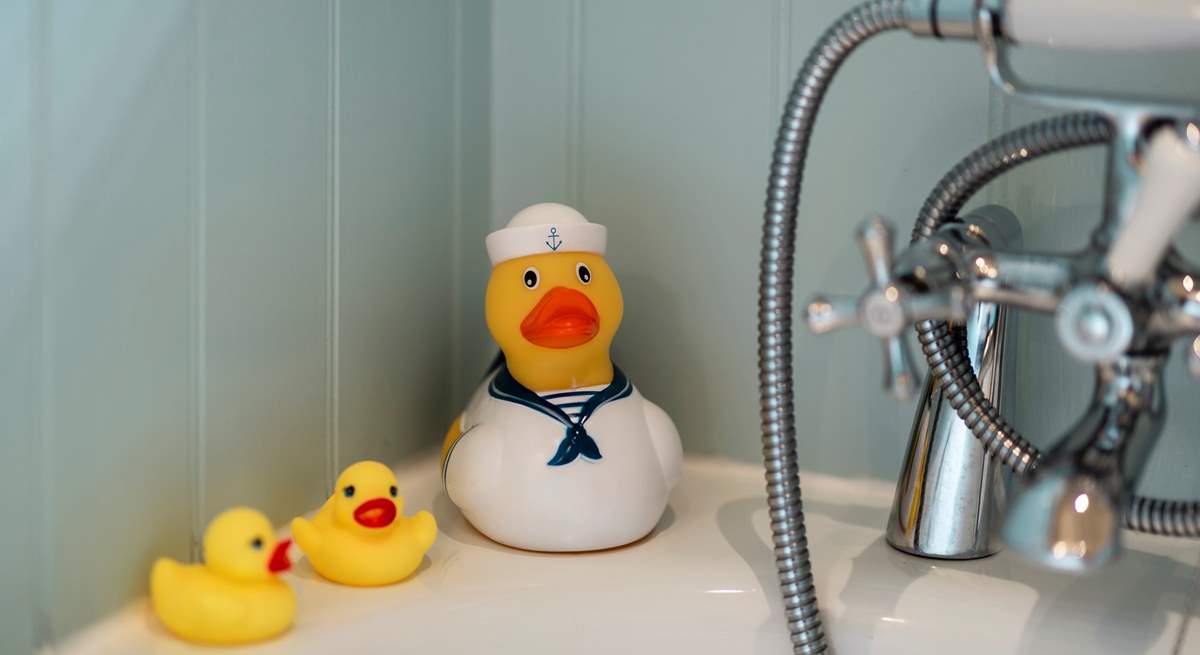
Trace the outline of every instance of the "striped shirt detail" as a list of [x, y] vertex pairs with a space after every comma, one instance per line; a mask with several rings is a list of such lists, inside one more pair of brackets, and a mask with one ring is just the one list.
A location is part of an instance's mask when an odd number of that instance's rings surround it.
[[573, 422], [578, 422], [580, 410], [592, 397], [605, 388], [604, 385], [576, 389], [569, 391], [537, 394], [559, 408], [570, 417]]

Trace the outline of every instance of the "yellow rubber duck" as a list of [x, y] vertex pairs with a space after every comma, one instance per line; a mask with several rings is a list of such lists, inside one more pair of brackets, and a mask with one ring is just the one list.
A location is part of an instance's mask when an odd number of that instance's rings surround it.
[[446, 434], [442, 447], [441, 472], [447, 495], [477, 529], [497, 542], [528, 550], [564, 552], [611, 548], [639, 540], [653, 529], [665, 511], [670, 490], [679, 478], [682, 454], [679, 434], [667, 413], [642, 395], [610, 357], [610, 348], [625, 311], [618, 279], [606, 260], [607, 230], [568, 206], [542, 202], [519, 211], [503, 228], [488, 235], [485, 246], [493, 267], [485, 295], [485, 322], [505, 356], [483, 381]]
[[239, 507], [222, 512], [209, 524], [204, 537], [205, 563], [188, 565], [163, 557], [153, 564], [150, 583], [152, 604], [156, 613], [171, 632], [186, 640], [212, 644], [239, 644], [267, 639], [286, 631], [293, 622], [296, 609], [296, 599], [293, 589], [274, 575], [291, 567], [287, 552], [291, 540], [276, 541], [270, 521], [261, 513], [252, 509]]
[[401, 516], [403, 501], [398, 492], [397, 481], [390, 468], [376, 461], [360, 461], [346, 468], [338, 479], [334, 492], [311, 521], [301, 517], [295, 518], [291, 524], [293, 536], [317, 572], [331, 581], [354, 586], [374, 586], [390, 584], [404, 579], [417, 569], [437, 535], [436, 520], [427, 510], [410, 517]]

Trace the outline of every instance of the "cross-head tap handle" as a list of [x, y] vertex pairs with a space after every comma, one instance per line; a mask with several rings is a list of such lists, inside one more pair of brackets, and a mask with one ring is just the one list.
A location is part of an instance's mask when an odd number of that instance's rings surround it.
[[892, 272], [894, 243], [894, 230], [888, 221], [880, 215], [871, 215], [862, 221], [856, 231], [856, 240], [862, 252], [871, 281], [876, 288], [883, 288], [892, 283]]
[[906, 329], [915, 321], [935, 318], [946, 319], [960, 319], [965, 316], [964, 293], [958, 286], [940, 290], [918, 291], [897, 282], [893, 266], [894, 230], [889, 222], [881, 216], [873, 215], [863, 221], [856, 232], [857, 242], [862, 252], [870, 281], [868, 288], [859, 297], [816, 295], [805, 308], [805, 321], [813, 332], [820, 334], [858, 323], [870, 334], [881, 340], [884, 354], [884, 387], [892, 396], [902, 399], [910, 398], [917, 392], [918, 372], [904, 336]]

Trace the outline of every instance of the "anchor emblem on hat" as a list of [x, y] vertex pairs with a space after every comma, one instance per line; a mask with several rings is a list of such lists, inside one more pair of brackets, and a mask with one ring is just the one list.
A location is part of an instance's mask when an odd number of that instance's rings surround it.
[[558, 234], [557, 227], [551, 226], [549, 229], [550, 234], [546, 236], [549, 240], [544, 243], [553, 251], [557, 251], [562, 244], [562, 242]]
[[507, 226], [489, 233], [485, 241], [488, 257], [493, 266], [515, 258], [543, 254], [560, 254], [567, 251], [592, 253], [603, 256], [607, 244], [606, 229], [603, 225], [589, 222], [582, 214], [567, 206], [553, 203], [542, 203], [524, 209], [511, 219]]

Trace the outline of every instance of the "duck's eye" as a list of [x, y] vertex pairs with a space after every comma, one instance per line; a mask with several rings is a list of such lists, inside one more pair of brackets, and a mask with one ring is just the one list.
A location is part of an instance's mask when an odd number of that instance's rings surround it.
[[256, 537], [250, 543], [251, 547], [257, 550], [261, 550], [263, 546], [263, 539], [260, 537]]
[[396, 497], [398, 496], [398, 490], [396, 486], [391, 486], [389, 490], [391, 497], [395, 498]]
[[350, 498], [354, 496], [355, 492], [355, 488], [352, 484], [343, 488], [343, 493], [345, 497]]
[[576, 271], [579, 279], [584, 285], [589, 284], [592, 278], [592, 275], [589, 268], [584, 263], [577, 263]]
[[523, 278], [524, 285], [529, 289], [536, 289], [539, 283], [539, 275], [538, 270], [534, 267], [529, 267], [524, 271]]

